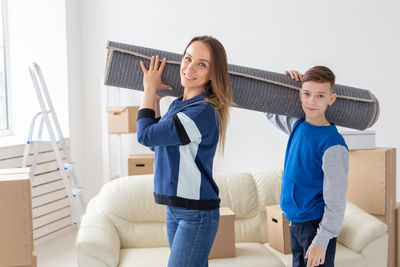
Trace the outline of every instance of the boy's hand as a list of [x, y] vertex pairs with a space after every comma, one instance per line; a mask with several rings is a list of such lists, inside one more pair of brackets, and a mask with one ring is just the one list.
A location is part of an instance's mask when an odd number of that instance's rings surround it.
[[299, 71], [293, 70], [285, 70], [284, 74], [286, 75], [290, 75], [292, 79], [297, 81], [302, 80], [303, 77], [303, 73], [302, 75]]
[[324, 264], [326, 250], [323, 249], [313, 244], [311, 244], [307, 250], [305, 258], [309, 259], [308, 260], [307, 263], [307, 267], [311, 267], [318, 266], [321, 264]]

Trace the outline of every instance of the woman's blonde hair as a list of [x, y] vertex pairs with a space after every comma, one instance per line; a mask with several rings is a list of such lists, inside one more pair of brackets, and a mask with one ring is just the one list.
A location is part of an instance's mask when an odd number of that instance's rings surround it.
[[219, 142], [220, 148], [224, 151], [225, 140], [230, 108], [233, 104], [233, 97], [228, 70], [228, 64], [226, 52], [222, 44], [216, 39], [210, 36], [197, 36], [192, 39], [186, 47], [183, 55], [185, 55], [188, 47], [194, 42], [199, 41], [207, 45], [211, 54], [211, 77], [210, 81], [206, 87], [206, 100], [211, 103], [216, 111], [218, 116], [219, 130]]

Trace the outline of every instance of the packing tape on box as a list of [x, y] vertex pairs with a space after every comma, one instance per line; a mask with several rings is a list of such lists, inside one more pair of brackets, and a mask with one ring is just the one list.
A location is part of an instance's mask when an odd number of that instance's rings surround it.
[[[299, 90], [302, 84], [283, 74], [241, 66], [229, 64], [229, 69], [234, 101], [237, 107], [252, 110], [295, 117], [305, 117], [299, 99]], [[139, 62], [142, 61], [148, 66], [152, 55], [159, 55], [160, 59], [166, 57], [167, 63], [163, 73], [162, 80], [165, 84], [172, 86], [173, 90], [159, 90], [160, 95], [179, 96], [183, 94], [183, 89], [180, 82], [180, 70], [181, 54], [109, 41], [107, 47], [108, 51], [105, 75], [105, 85], [131, 89], [143, 91], [143, 74]], [[337, 99], [333, 105], [328, 107], [326, 113], [327, 119], [339, 126], [363, 130], [372, 126], [377, 120], [379, 116], [379, 103], [376, 97], [368, 90], [343, 85], [335, 84]]]

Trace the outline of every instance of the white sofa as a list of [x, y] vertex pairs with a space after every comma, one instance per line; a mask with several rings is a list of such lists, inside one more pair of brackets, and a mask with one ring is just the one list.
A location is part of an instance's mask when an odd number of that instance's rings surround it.
[[[136, 267], [166, 266], [169, 254], [165, 221], [165, 206], [154, 204], [153, 197], [153, 175], [144, 175], [119, 178], [104, 185], [99, 194], [90, 201], [80, 226], [75, 245], [78, 255], [78, 267]], [[228, 206], [236, 213], [235, 226], [236, 250], [237, 256], [233, 258], [215, 259], [209, 261], [209, 267], [227, 266], [234, 267], [291, 266], [291, 255], [285, 255], [271, 248], [268, 243], [266, 216], [266, 206], [279, 203], [282, 170], [266, 170], [258, 173], [215, 173], [215, 179], [220, 189], [221, 206]], [[346, 213], [342, 230], [338, 238], [335, 266], [368, 267], [387, 266], [387, 226], [379, 220], [363, 211], [351, 203], [347, 203]]]

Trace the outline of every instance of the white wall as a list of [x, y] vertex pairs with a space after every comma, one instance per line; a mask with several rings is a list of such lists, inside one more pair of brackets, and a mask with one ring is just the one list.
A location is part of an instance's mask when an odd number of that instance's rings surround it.
[[81, 53], [80, 49], [81, 45], [80, 40], [80, 13], [78, 1], [61, 1], [65, 3], [65, 24], [66, 35], [67, 65], [68, 96], [69, 124], [70, 139], [71, 157], [72, 161], [77, 162], [75, 166], [77, 177], [82, 182], [86, 181], [84, 174], [84, 148], [83, 144], [84, 140], [83, 129], [83, 94], [81, 90]]
[[[381, 106], [381, 117], [373, 128], [377, 131], [377, 145], [400, 148], [398, 118], [400, 92], [398, 88], [398, 64], [400, 57], [399, 2], [394, 0], [376, 1], [318, 1], [237, 1], [227, 0], [183, 1], [173, 0], [143, 1], [121, 0], [74, 0], [79, 10], [80, 27], [79, 32], [80, 52], [80, 65], [69, 65], [69, 69], [80, 67], [81, 88], [72, 88], [81, 92], [71, 92], [72, 101], [83, 104], [81, 116], [71, 114], [78, 123], [71, 125], [71, 132], [76, 127], [83, 127], [81, 139], [84, 169], [84, 180], [89, 198], [99, 191], [103, 178], [101, 135], [101, 115], [104, 110], [101, 104], [102, 99], [100, 82], [104, 73], [107, 39], [181, 53], [187, 43], [193, 36], [207, 34], [218, 38], [226, 48], [230, 63], [279, 72], [289, 68], [304, 71], [313, 65], [322, 64], [331, 67], [337, 75], [337, 83], [369, 89], [379, 98]], [[215, 170], [243, 171], [282, 167], [287, 137], [267, 123], [261, 113], [243, 110], [234, 110], [228, 130], [225, 157], [218, 155], [215, 161]], [[76, 19], [76, 14], [68, 14], [67, 21]], [[132, 96], [132, 102], [137, 102], [137, 97]]]

